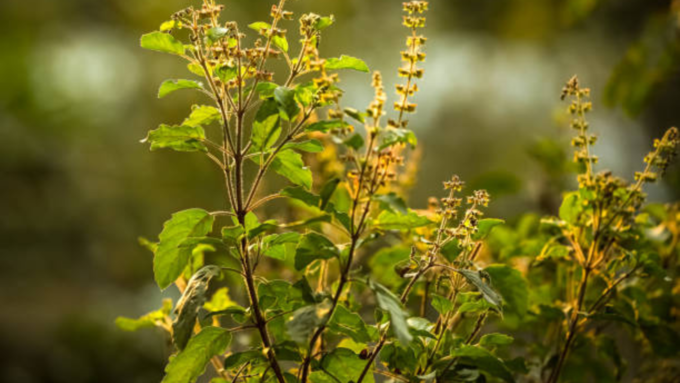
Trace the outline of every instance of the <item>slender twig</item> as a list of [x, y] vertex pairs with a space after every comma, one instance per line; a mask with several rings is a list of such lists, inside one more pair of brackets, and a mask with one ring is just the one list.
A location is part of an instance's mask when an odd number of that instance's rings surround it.
[[578, 316], [584, 301], [586, 291], [588, 282], [588, 278], [591, 271], [589, 268], [584, 268], [581, 281], [579, 285], [577, 303], [572, 309], [571, 318], [565, 342], [559, 355], [557, 364], [551, 373], [546, 383], [556, 383], [559, 378], [560, 373], [569, 352], [577, 334], [578, 322]]
[[251, 204], [254, 197], [265, 174], [276, 156], [283, 148], [286, 144], [295, 138], [295, 137], [301, 130], [304, 125], [314, 112], [316, 106], [314, 104], [305, 114], [301, 120], [297, 124], [276, 147], [271, 154], [259, 169], [251, 188], [245, 203], [246, 210], [251, 210], [252, 208]]
[[284, 198], [285, 196], [278, 193], [263, 197], [263, 198], [253, 203], [253, 204], [249, 206], [249, 210], [253, 210], [266, 203], [272, 200], [279, 198]]
[[236, 215], [236, 214], [230, 211], [214, 211], [210, 213], [210, 214], [214, 216], [228, 216], [235, 217]]
[[[476, 338], [481, 330], [481, 329], [488, 314], [489, 313], [485, 312], [480, 314], [473, 330], [465, 341], [465, 345], [470, 345]], [[454, 368], [459, 359], [458, 357], [454, 357], [438, 375], [437, 380], [439, 383], [439, 378], [447, 373], [449, 369]]]
[[251, 362], [249, 361], [245, 363], [237, 370], [237, 372], [231, 381], [233, 383], [235, 383], [239, 378], [239, 377]]

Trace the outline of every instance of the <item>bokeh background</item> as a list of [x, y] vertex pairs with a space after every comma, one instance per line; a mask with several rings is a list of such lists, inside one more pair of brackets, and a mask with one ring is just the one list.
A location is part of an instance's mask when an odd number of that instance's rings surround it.
[[[200, 2], [183, 0], [1, 0], [0, 5], [0, 382], [159, 382], [169, 349], [159, 333], [151, 331], [130, 335], [113, 326], [116, 315], [137, 316], [157, 307], [162, 295], [153, 282], [151, 255], [137, 244], [138, 235], [154, 239], [171, 212], [197, 206], [215, 210], [222, 207], [221, 177], [202, 156], [162, 152], [151, 153], [138, 141], [161, 122], [180, 122], [199, 97], [188, 92], [157, 100], [157, 87], [163, 79], [186, 76], [182, 64], [173, 58], [138, 48], [139, 35], [155, 29], [175, 11]], [[601, 156], [601, 165], [630, 179], [654, 137], [680, 121], [680, 1], [668, 0], [430, 0], [426, 73], [417, 97], [418, 113], [411, 124], [421, 141], [422, 163], [410, 200], [415, 207], [425, 207], [428, 196], [439, 194], [441, 182], [455, 172], [476, 186], [489, 188], [494, 199], [490, 213], [510, 220], [525, 211], [551, 212], [557, 202], [548, 193], [561, 179], [550, 174], [556, 170], [540, 164], [535, 157], [551, 157], [558, 163], [569, 156], [569, 134], [559, 95], [563, 83], [575, 73], [592, 89], [595, 109], [590, 122], [601, 138], [594, 152]], [[363, 58], [372, 69], [382, 70], [388, 83], [394, 80], [404, 33], [400, 23], [400, 0], [294, 0], [289, 7], [297, 13], [335, 14], [337, 21], [322, 39], [322, 53], [329, 58], [344, 53]], [[228, 0], [225, 14], [243, 23], [267, 19], [272, 0]], [[345, 105], [361, 109], [372, 99], [368, 74], [351, 73], [344, 75]], [[650, 189], [652, 200], [663, 201], [680, 198], [680, 171], [672, 167], [666, 182]], [[293, 33], [298, 27], [292, 22], [286, 26]]]

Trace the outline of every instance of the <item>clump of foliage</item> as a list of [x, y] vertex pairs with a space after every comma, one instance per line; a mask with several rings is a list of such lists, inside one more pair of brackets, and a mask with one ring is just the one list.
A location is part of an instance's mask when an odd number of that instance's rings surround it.
[[654, 140], [654, 150], [644, 157], [646, 168], [634, 175], [635, 182], [630, 184], [608, 171], [595, 172], [598, 157], [591, 153], [597, 137], [590, 133], [586, 115], [592, 108], [589, 89], [581, 87], [577, 78], [573, 76], [563, 89], [562, 99], [570, 98], [569, 112], [573, 117], [570, 126], [577, 132], [571, 143], [574, 148], [574, 161], [579, 165], [578, 190], [565, 193], [558, 216], [539, 220], [534, 214], [523, 217], [515, 229], [504, 228], [493, 234], [490, 242], [500, 258], [510, 264], [523, 265], [529, 285], [529, 313], [511, 326], [524, 335], [528, 346], [521, 353], [531, 356], [533, 368], [530, 375], [531, 380], [553, 383], [559, 381], [620, 381], [626, 374], [626, 362], [620, 352], [622, 342], [637, 343], [641, 362], [636, 364], [634, 374], [644, 381], [672, 381], [677, 378], [680, 365], [663, 360], [676, 356], [680, 351], [677, 319], [680, 305], [677, 298], [678, 284], [678, 223], [677, 205], [645, 204], [644, 185], [658, 180], [664, 173], [677, 153], [680, 135], [676, 128], [669, 129], [661, 139]]
[[[418, 108], [412, 101], [423, 73], [425, 38], [421, 34], [428, 5], [424, 0], [403, 3], [403, 23], [409, 32], [398, 73], [404, 81], [396, 86], [393, 116], [387, 116], [387, 97], [380, 72], [374, 72], [370, 81], [376, 96], [364, 111], [341, 107], [340, 70], [370, 71], [364, 61], [353, 57], [324, 58], [321, 54], [321, 35], [335, 19], [308, 13], [299, 17], [299, 51], [295, 55], [283, 25], [294, 18], [283, 0], [271, 8], [271, 21], [248, 24], [258, 37], [249, 39], [236, 21], [220, 22], [224, 7], [211, 0], [204, 0], [202, 6], [179, 11], [157, 31], [142, 36], [141, 47], [178, 56], [187, 61], [189, 71], [204, 81], [177, 79], [162, 83], [159, 98], [185, 88], [203, 93], [210, 105], [195, 105], [181, 125], [161, 125], [146, 136], [151, 148], [202, 153], [224, 174], [225, 208], [216, 212], [197, 208], [176, 212], [165, 224], [157, 242], [142, 241], [154, 254], [154, 277], [161, 290], [175, 285], [183, 295], [176, 303], [166, 299], [161, 309], [137, 319], [118, 318], [118, 325], [127, 330], [157, 326], [170, 334], [175, 351], [166, 368], [164, 382], [195, 382], [211, 363], [217, 376], [212, 382], [374, 382], [377, 375], [388, 381], [439, 382], [500, 380], [510, 382], [532, 370], [523, 357], [548, 355], [543, 349], [510, 353], [511, 335], [484, 331], [514, 321], [516, 328], [536, 322], [536, 305], [530, 305], [530, 284], [552, 277], [537, 266], [539, 276], [527, 275], [508, 264], [491, 264], [485, 241], [504, 221], [483, 217], [490, 198], [483, 189], [464, 196], [464, 183], [457, 176], [444, 183], [445, 198], [431, 199], [427, 210], [412, 210], [405, 204], [410, 175], [402, 166], [417, 142], [406, 117]], [[630, 241], [653, 249], [656, 244], [638, 241], [642, 228], [638, 214], [644, 199], [640, 187], [657, 176], [653, 169], [664, 170], [678, 142], [678, 130], [670, 130], [647, 159], [648, 167], [631, 187], [607, 173], [593, 174], [594, 157], [588, 151], [595, 138], [586, 132], [587, 93], [574, 78], [565, 89], [565, 95], [574, 96], [577, 160], [585, 165], [578, 192], [567, 194], [558, 220], [551, 221], [550, 230], [534, 234], [551, 249], [534, 259], [560, 261], [568, 288], [555, 284], [551, 293], [568, 292], [564, 307], [552, 306], [557, 328], [557, 358], [546, 367], [552, 371], [547, 381], [556, 382], [568, 356], [594, 315], [610, 306], [618, 285], [655, 263], [654, 256], [627, 246]], [[340, 172], [312, 172], [311, 167], [330, 151]], [[292, 205], [294, 213], [273, 219], [262, 212], [271, 204]], [[273, 171], [292, 185], [267, 193], [266, 181]], [[284, 74], [270, 72], [270, 60], [284, 60], [289, 70]], [[671, 252], [677, 248], [677, 215], [668, 218], [675, 229]], [[600, 299], [593, 302], [594, 286], [605, 286]], [[517, 241], [508, 241], [501, 250], [519, 246]], [[594, 311], [582, 313], [587, 302]]]

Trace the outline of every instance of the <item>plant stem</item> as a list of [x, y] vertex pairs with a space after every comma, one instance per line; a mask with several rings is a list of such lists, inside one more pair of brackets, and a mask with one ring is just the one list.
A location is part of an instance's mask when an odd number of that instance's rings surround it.
[[[266, 327], [267, 322], [259, 306], [259, 301], [255, 287], [253, 274], [249, 259], [247, 239], [243, 238], [241, 242], [242, 259], [242, 263], [244, 274], [244, 279], [254, 318], [254, 321], [259, 333], [264, 347], [267, 351], [267, 355], [270, 365], [276, 376], [279, 383], [285, 383], [285, 379], [283, 373], [279, 364], [272, 346], [272, 342]], [[239, 223], [245, 226], [244, 218], [246, 214], [239, 214]]]
[[579, 285], [577, 303], [572, 309], [570, 323], [565, 342], [559, 356], [557, 364], [551, 373], [546, 383], [557, 383], [560, 374], [576, 336], [578, 328], [578, 316], [584, 301], [589, 276], [591, 271], [589, 267], [585, 267], [583, 270], [583, 274]]
[[[487, 312], [484, 312], [479, 316], [477, 321], [473, 330], [465, 341], [465, 345], [470, 345], [476, 338], [481, 330], [487, 316]], [[455, 356], [449, 363], [442, 371], [437, 378], [437, 382], [439, 382], [439, 377], [443, 375], [450, 369], [455, 366], [459, 358]]]

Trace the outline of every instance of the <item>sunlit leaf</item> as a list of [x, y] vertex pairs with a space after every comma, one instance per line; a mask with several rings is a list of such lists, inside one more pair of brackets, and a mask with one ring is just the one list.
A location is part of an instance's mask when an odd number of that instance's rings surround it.
[[163, 149], [167, 148], [182, 152], [207, 151], [207, 146], [202, 142], [205, 138], [205, 133], [201, 126], [197, 126], [193, 127], [189, 126], [171, 126], [163, 124], [157, 129], [149, 131], [147, 137], [140, 142], [144, 143], [149, 142], [151, 150]]
[[182, 124], [183, 126], [194, 127], [208, 125], [215, 121], [219, 120], [221, 116], [220, 111], [216, 108], [211, 106], [201, 105], [195, 105], [192, 107], [192, 111], [188, 118], [184, 120]]
[[204, 89], [202, 83], [197, 81], [181, 79], [174, 80], [167, 80], [162, 83], [159, 89], [158, 98], [162, 98], [178, 90], [185, 89], [197, 89], [201, 90]]
[[142, 48], [167, 53], [178, 55], [183, 55], [185, 52], [184, 44], [176, 39], [168, 33], [161, 32], [153, 32], [143, 35], [140, 42]]
[[257, 21], [259, 22], [254, 22], [248, 25], [249, 28], [258, 32], [258, 33], [262, 31], [263, 30], [267, 30], [271, 28], [271, 26], [269, 23], [261, 21]]
[[568, 223], [572, 224], [576, 224], [578, 220], [580, 214], [583, 209], [579, 196], [577, 192], [572, 192], [565, 195], [565, 196], [559, 210], [559, 214], [560, 218]]
[[432, 224], [432, 222], [426, 217], [418, 215], [415, 211], [410, 211], [406, 214], [397, 213], [387, 210], [383, 210], [374, 223], [374, 226], [379, 229], [386, 230], [408, 230]]
[[286, 52], [288, 52], [289, 46], [287, 39], [283, 36], [273, 36], [272, 38], [272, 42], [274, 46], [278, 47], [281, 51]]
[[292, 150], [282, 150], [277, 155], [272, 162], [271, 168], [280, 175], [285, 177], [294, 184], [303, 186], [309, 189], [312, 187], [312, 174], [310, 169], [306, 167], [300, 154]]
[[320, 17], [316, 22], [314, 25], [314, 28], [320, 31], [330, 26], [334, 23], [335, 19], [333, 15], [325, 17]]
[[257, 151], [264, 151], [272, 147], [279, 137], [281, 131], [279, 121], [279, 111], [277, 103], [272, 100], [267, 100], [262, 103], [256, 114], [253, 124], [252, 133], [253, 149]]
[[319, 140], [311, 139], [313, 140], [308, 140], [296, 142], [292, 142], [288, 143], [283, 146], [282, 150], [291, 149], [313, 153], [318, 153], [324, 150], [323, 144]]
[[305, 127], [305, 130], [309, 132], [322, 132], [326, 133], [333, 129], [345, 129], [351, 125], [343, 121], [339, 120], [326, 120], [322, 121], [316, 122]]
[[223, 353], [228, 346], [231, 340], [231, 334], [226, 329], [215, 327], [204, 327], [200, 333], [190, 340], [186, 348], [173, 357], [165, 369], [166, 374], [161, 383], [191, 383], [195, 382], [197, 378], [203, 374], [207, 365], [212, 357]]
[[115, 322], [117, 327], [125, 331], [136, 331], [145, 328], [152, 328], [164, 324], [173, 307], [172, 299], [164, 299], [161, 308], [137, 318], [118, 317]]
[[227, 83], [231, 80], [237, 77], [238, 73], [238, 68], [234, 66], [223, 65], [214, 69], [214, 72], [218, 77], [222, 83]]
[[181, 243], [188, 238], [193, 237], [202, 237], [208, 234], [212, 229], [214, 218], [209, 212], [201, 209], [189, 209], [173, 214], [171, 219], [165, 222], [163, 230], [159, 236], [159, 244], [154, 257], [154, 273], [156, 281], [161, 289], [165, 289], [175, 281], [183, 271], [187, 264], [191, 255], [192, 248], [180, 247]]
[[350, 69], [363, 72], [370, 72], [369, 68], [363, 60], [349, 56], [343, 55], [339, 58], [331, 58], [326, 61], [325, 67], [329, 70]]

